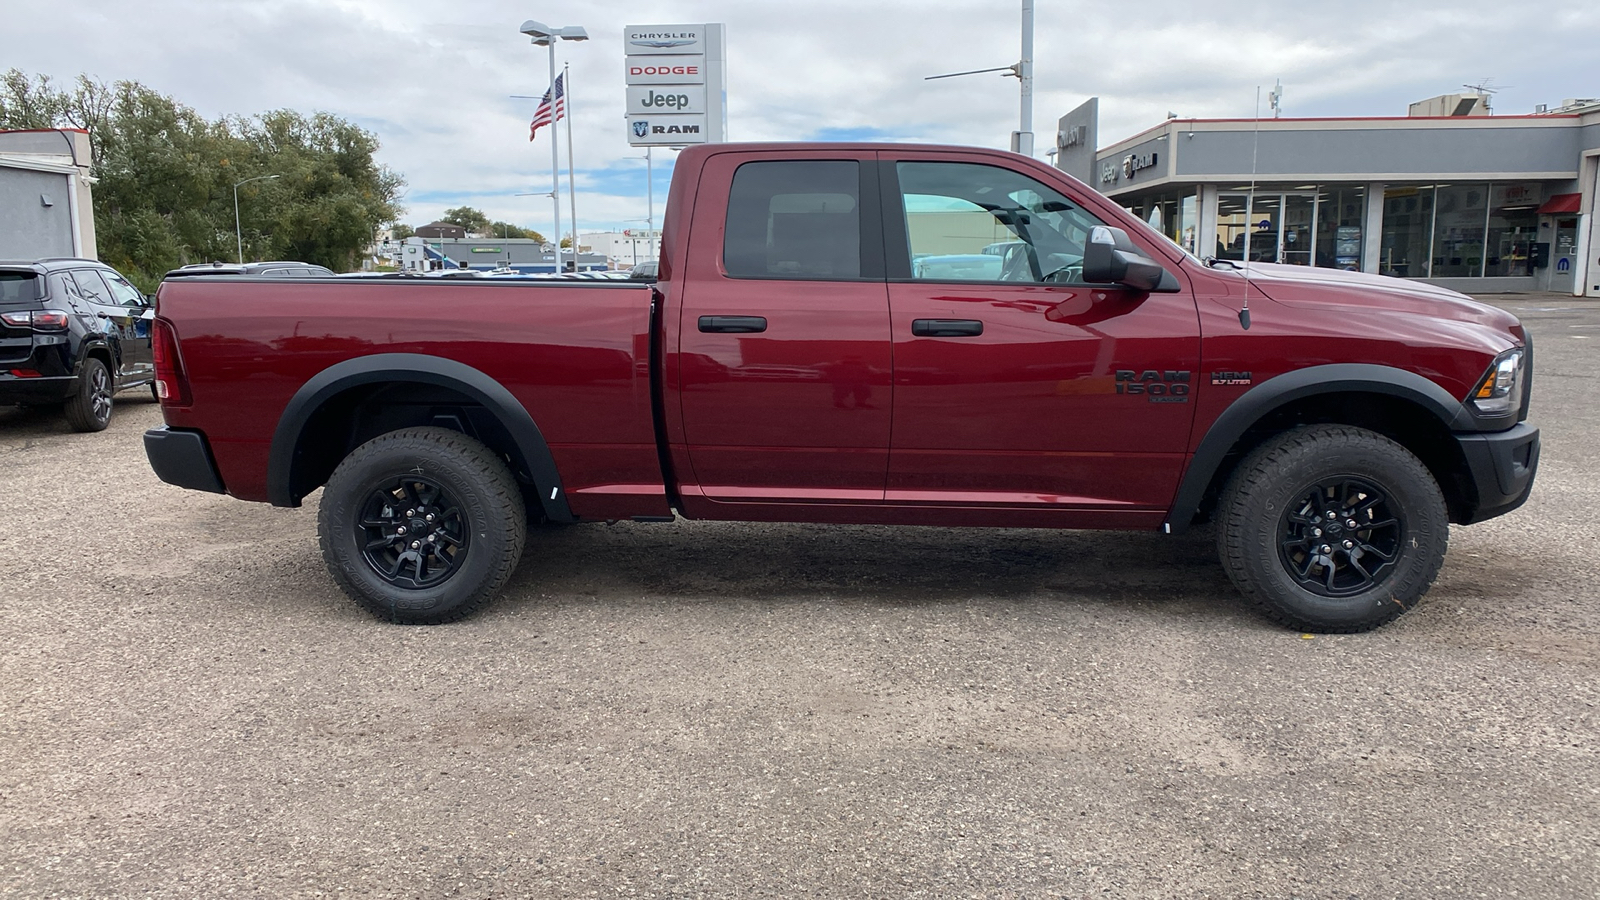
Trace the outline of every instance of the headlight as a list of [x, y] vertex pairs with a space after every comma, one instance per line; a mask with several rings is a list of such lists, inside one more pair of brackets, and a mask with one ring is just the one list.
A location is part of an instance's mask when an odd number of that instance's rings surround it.
[[1486, 416], [1504, 416], [1516, 411], [1521, 399], [1521, 388], [1524, 376], [1524, 352], [1520, 347], [1506, 352], [1499, 357], [1480, 380], [1468, 400], [1479, 413]]

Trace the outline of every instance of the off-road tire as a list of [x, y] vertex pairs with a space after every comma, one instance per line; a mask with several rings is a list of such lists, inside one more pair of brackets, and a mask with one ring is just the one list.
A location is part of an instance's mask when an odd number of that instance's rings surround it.
[[65, 417], [72, 430], [79, 432], [96, 432], [104, 430], [108, 426], [112, 411], [112, 398], [115, 389], [109, 371], [97, 357], [89, 357], [84, 362], [76, 391], [64, 404]]
[[[514, 571], [526, 541], [526, 513], [519, 485], [504, 461], [478, 441], [454, 431], [436, 427], [415, 427], [387, 433], [362, 444], [343, 460], [328, 479], [318, 511], [318, 530], [323, 559], [337, 583], [356, 603], [378, 618], [398, 624], [440, 624], [464, 618], [486, 605]], [[443, 552], [410, 551], [412, 536], [424, 542], [433, 536], [441, 549], [454, 541], [460, 555], [447, 564]], [[397, 572], [387, 572], [390, 563], [408, 553], [417, 556], [398, 563]], [[402, 539], [390, 524], [407, 529]], [[424, 513], [439, 518], [422, 523]], [[408, 519], [402, 508], [418, 511]]]
[[[1381, 626], [1414, 607], [1435, 580], [1448, 544], [1448, 510], [1430, 470], [1403, 446], [1377, 433], [1349, 425], [1314, 425], [1287, 431], [1252, 451], [1234, 471], [1218, 500], [1217, 549], [1222, 565], [1248, 604], [1270, 619], [1298, 631], [1354, 634]], [[1362, 529], [1344, 525], [1360, 517], [1336, 516], [1337, 534], [1320, 531], [1327, 510], [1308, 510], [1319, 493], [1333, 505], [1352, 510], [1381, 497], [1357, 526], [1392, 519], [1397, 525]], [[1382, 562], [1384, 548], [1393, 552], [1392, 562]], [[1356, 545], [1354, 552], [1340, 549], [1346, 540]], [[1368, 568], [1377, 568], [1376, 577], [1362, 578]]]

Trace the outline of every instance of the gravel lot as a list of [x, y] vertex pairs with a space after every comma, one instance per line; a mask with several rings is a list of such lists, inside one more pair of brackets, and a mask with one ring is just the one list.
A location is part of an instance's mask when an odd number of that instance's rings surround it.
[[536, 533], [509, 590], [484, 614], [455, 626], [403, 629], [369, 619], [333, 587], [316, 550], [314, 506], [287, 511], [161, 485], [145, 463], [139, 435], [161, 417], [142, 391], [121, 399], [108, 433], [76, 436], [55, 418], [0, 409], [0, 467], [5, 486], [0, 654], [0, 896], [11, 897], [1208, 897], [1596, 897], [1600, 878], [1600, 617], [1596, 601], [1600, 454], [1600, 302], [1533, 296], [1494, 300], [1523, 316], [1538, 343], [1533, 417], [1546, 441], [1538, 485], [1522, 511], [1457, 530], [1441, 577], [1419, 609], [1374, 634], [1310, 637], [1273, 628], [1244, 610], [1205, 541], [1138, 534], [705, 524], [588, 526]]

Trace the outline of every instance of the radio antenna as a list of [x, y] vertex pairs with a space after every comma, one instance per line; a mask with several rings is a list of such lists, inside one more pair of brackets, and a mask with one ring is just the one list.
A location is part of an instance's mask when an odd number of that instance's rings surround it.
[[1260, 101], [1261, 89], [1258, 84], [1256, 91], [1255, 119], [1252, 152], [1252, 167], [1250, 189], [1247, 199], [1247, 213], [1243, 246], [1244, 280], [1244, 299], [1238, 318], [1243, 329], [1248, 330], [1252, 324], [1248, 303], [1250, 287], [1252, 234], [1255, 193], [1256, 189], [1260, 119]]

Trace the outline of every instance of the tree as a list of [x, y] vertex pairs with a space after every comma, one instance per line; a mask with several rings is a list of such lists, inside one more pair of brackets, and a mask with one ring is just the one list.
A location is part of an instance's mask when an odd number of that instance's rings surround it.
[[531, 229], [527, 229], [502, 221], [496, 221], [490, 224], [491, 235], [509, 239], [530, 239], [543, 243], [544, 239], [540, 233]]
[[440, 221], [460, 226], [469, 234], [486, 235], [490, 234], [491, 222], [486, 214], [475, 208], [463, 206], [447, 210]]
[[234, 185], [262, 175], [279, 176], [238, 188], [240, 230], [248, 258], [296, 258], [342, 270], [352, 267], [380, 224], [397, 220], [402, 178], [374, 160], [379, 144], [373, 134], [328, 113], [307, 116], [289, 109], [210, 121], [177, 101], [136, 82], [99, 83], [80, 76], [72, 91], [58, 90], [46, 76], [31, 79], [14, 68], [0, 78], [0, 128], [80, 127], [91, 135], [96, 234], [101, 257], [150, 290], [164, 271], [186, 263], [235, 258]]
[[403, 240], [414, 235], [415, 231], [412, 227], [403, 223], [396, 223], [390, 229], [392, 240]]

